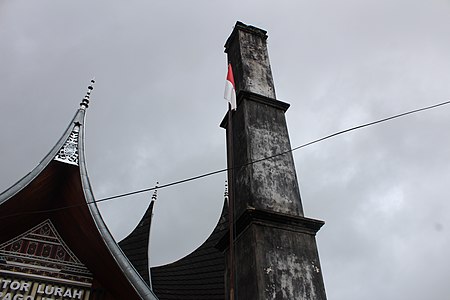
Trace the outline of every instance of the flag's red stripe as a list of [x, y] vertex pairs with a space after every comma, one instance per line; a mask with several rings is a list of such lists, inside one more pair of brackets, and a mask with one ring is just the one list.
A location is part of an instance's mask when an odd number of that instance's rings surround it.
[[234, 88], [235, 88], [235, 85], [233, 73], [232, 69], [231, 64], [228, 64], [228, 67], [227, 80], [231, 82]]

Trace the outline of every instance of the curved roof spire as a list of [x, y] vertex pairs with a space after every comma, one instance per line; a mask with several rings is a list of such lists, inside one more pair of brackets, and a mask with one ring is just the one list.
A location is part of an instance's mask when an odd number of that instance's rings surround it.
[[129, 235], [119, 242], [119, 245], [134, 267], [145, 281], [149, 284], [150, 288], [152, 288], [152, 282], [150, 268], [150, 234], [154, 205], [157, 199], [157, 191], [159, 182], [156, 182], [155, 188], [149, 205], [146, 211], [136, 227]]

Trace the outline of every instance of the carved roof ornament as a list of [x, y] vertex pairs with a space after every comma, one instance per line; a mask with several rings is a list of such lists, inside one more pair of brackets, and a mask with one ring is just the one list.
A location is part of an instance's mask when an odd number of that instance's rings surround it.
[[92, 281], [92, 274], [67, 246], [64, 242], [51, 221], [48, 219], [24, 233], [0, 245], [0, 255], [2, 258], [0, 261], [0, 268], [2, 272], [7, 274], [20, 273], [33, 277], [40, 278], [50, 278], [57, 281], [75, 283], [78, 285], [90, 286]]
[[80, 124], [78, 123], [79, 124], [75, 124], [74, 128], [67, 140], [59, 151], [55, 158], [55, 160], [66, 163], [78, 166], [79, 160], [78, 141], [80, 128]]

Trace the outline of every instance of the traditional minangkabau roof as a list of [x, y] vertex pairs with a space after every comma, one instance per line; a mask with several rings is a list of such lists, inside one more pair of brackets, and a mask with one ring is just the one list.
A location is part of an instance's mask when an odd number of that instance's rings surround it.
[[[225, 300], [225, 282], [224, 278], [225, 268], [225, 255], [215, 247], [219, 241], [224, 235], [227, 229], [228, 217], [227, 211], [228, 207], [225, 203], [218, 223], [210, 236], [201, 246], [185, 257], [175, 262], [165, 265], [151, 268], [151, 281], [154, 292], [160, 300], [167, 300], [171, 299], [184, 300]], [[148, 209], [136, 228], [123, 240], [119, 244], [134, 266], [140, 273], [144, 279], [148, 275], [148, 261], [144, 260], [148, 257], [148, 235], [150, 228], [153, 206], [153, 200]]]
[[[104, 222], [95, 201], [87, 172], [84, 149], [84, 127], [86, 110], [88, 106], [90, 93], [93, 88], [91, 84], [87, 93], [75, 115], [62, 136], [46, 156], [33, 170], [7, 190], [0, 194], [0, 221], [2, 225], [0, 232], [0, 275], [9, 274], [22, 274], [30, 277], [33, 268], [44, 270], [39, 276], [40, 280], [58, 277], [60, 281], [68, 280], [70, 272], [53, 266], [66, 262], [75, 266], [79, 276], [91, 279], [91, 292], [101, 291], [102, 299], [157, 299], [150, 286], [136, 270], [114, 240]], [[41, 237], [37, 241], [32, 235]], [[6, 268], [14, 266], [11, 270]]]

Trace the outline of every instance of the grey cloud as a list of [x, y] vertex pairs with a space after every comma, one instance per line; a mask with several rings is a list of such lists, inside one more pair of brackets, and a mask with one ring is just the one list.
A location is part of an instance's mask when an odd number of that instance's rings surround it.
[[[231, 1], [220, 3], [209, 1], [192, 1], [184, 3], [130, 1], [123, 3], [77, 1], [66, 3], [48, 0], [34, 3], [25, 1], [0, 2], [0, 87], [2, 91], [0, 117], [3, 124], [0, 130], [0, 189], [4, 190], [36, 165], [60, 135], [75, 111], [92, 76], [96, 76], [97, 82], [87, 116], [86, 143], [89, 173], [97, 199], [152, 186], [156, 180], [165, 183], [225, 167], [225, 135], [218, 126], [226, 110], [223, 93], [226, 64], [223, 45], [237, 19], [268, 30], [269, 51], [278, 99], [291, 103], [287, 118], [293, 147], [347, 127], [449, 99], [450, 91], [449, 3], [444, 1], [421, 2], [401, 1], [280, 1]], [[450, 229], [448, 185], [450, 175], [447, 134], [449, 108], [444, 107], [355, 132], [302, 149], [294, 154], [306, 216], [326, 220], [326, 225], [318, 234], [318, 245], [329, 299], [439, 299], [448, 296], [450, 289], [444, 281], [450, 274], [446, 250], [450, 243], [447, 233]], [[216, 223], [221, 207], [225, 175], [217, 175], [207, 179], [160, 190], [152, 233], [152, 259], [154, 265], [172, 261], [186, 254], [202, 243]], [[150, 193], [102, 203], [102, 212], [115, 237], [121, 239], [137, 224], [150, 198]]]

